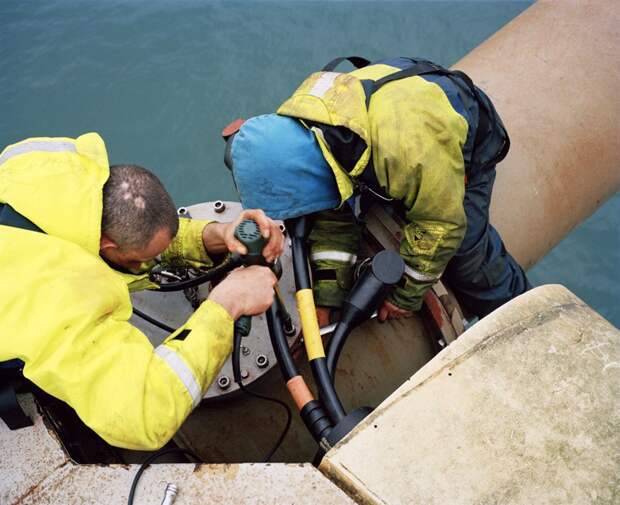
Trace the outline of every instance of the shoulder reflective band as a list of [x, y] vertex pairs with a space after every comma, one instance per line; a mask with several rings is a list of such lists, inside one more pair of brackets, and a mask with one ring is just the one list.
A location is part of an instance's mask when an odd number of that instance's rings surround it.
[[433, 282], [438, 280], [442, 275], [435, 276], [429, 275], [419, 271], [415, 270], [408, 266], [406, 266], [404, 271], [405, 275], [417, 281], [424, 282]]
[[11, 147], [0, 156], [0, 164], [2, 164], [11, 158], [23, 154], [33, 152], [77, 152], [76, 148], [74, 143], [62, 141], [45, 140], [47, 141], [36, 141], [24, 142]]
[[343, 262], [353, 264], [357, 261], [357, 256], [354, 254], [338, 251], [322, 251], [313, 253], [310, 257], [311, 261], [330, 260]]
[[192, 372], [180, 356], [171, 349], [164, 345], [160, 345], [155, 349], [155, 353], [163, 359], [171, 368], [176, 374], [185, 386], [192, 399], [193, 407], [194, 408], [201, 402], [201, 389]]
[[296, 292], [296, 299], [302, 327], [304, 342], [309, 361], [311, 361], [317, 358], [325, 357], [325, 352], [323, 346], [316, 314], [316, 307], [314, 302], [312, 289], [303, 289]]
[[333, 72], [324, 72], [318, 79], [313, 86], [309, 92], [309, 94], [316, 97], [321, 98], [325, 93], [332, 85], [335, 79], [341, 73]]

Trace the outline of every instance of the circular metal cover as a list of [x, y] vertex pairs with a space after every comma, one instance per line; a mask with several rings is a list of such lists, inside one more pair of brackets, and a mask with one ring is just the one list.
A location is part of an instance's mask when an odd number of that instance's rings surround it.
[[[264, 375], [276, 365], [276, 358], [272, 348], [266, 321], [264, 315], [252, 317], [252, 328], [250, 334], [243, 338], [240, 362], [244, 386], [250, 384]], [[183, 325], [193, 312], [191, 303], [182, 291], [164, 293], [153, 291], [143, 291], [131, 294], [132, 304], [138, 309], [161, 322], [173, 328]], [[187, 217], [225, 222], [234, 221], [243, 210], [241, 204], [234, 202], [218, 202], [219, 205], [209, 202], [181, 208], [183, 218]], [[280, 291], [293, 320], [296, 328], [300, 329], [299, 318], [294, 299], [295, 291], [290, 243], [287, 239], [283, 254], [281, 258], [283, 274], [279, 282]], [[233, 380], [232, 364], [230, 356], [203, 397], [207, 399], [215, 399], [233, 394], [240, 389]], [[158, 345], [168, 336], [167, 332], [134, 315], [129, 321], [145, 333], [154, 346]], [[209, 284], [202, 284], [198, 291], [198, 299], [202, 301], [208, 297]], [[299, 329], [295, 334], [288, 338], [290, 347], [299, 337]]]

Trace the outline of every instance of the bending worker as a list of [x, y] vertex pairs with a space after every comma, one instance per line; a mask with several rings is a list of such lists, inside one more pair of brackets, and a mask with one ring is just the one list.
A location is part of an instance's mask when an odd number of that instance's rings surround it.
[[336, 59], [321, 71], [311, 74], [275, 114], [254, 117], [228, 133], [226, 158], [243, 205], [262, 208], [272, 218], [285, 219], [312, 214], [314, 223], [310, 239], [315, 299], [321, 326], [327, 323], [329, 308], [339, 308], [351, 283], [351, 271], [358, 252], [360, 229], [355, 223], [363, 220], [364, 211], [374, 202], [389, 207], [407, 222], [399, 250], [407, 266], [403, 283], [394, 289], [379, 311], [379, 319], [406, 317], [421, 307], [424, 294], [443, 274], [468, 312], [481, 317], [530, 288], [524, 272], [505, 248], [496, 230], [489, 223], [489, 207], [496, 165], [509, 150], [509, 137], [489, 98], [464, 73], [448, 71], [428, 61], [399, 57], [372, 64], [358, 57], [349, 58], [359, 69], [344, 74], [331, 71], [343, 58]]
[[[202, 397], [232, 349], [233, 321], [241, 315], [253, 315], [265, 311], [272, 301], [275, 278], [268, 268], [254, 266], [234, 271], [216, 287], [182, 327], [154, 349], [145, 335], [127, 321], [132, 313], [129, 291], [151, 287], [147, 271], [157, 256], [164, 263], [186, 261], [207, 266], [213, 265], [209, 255], [244, 248], [233, 236], [236, 223], [218, 223], [178, 218], [174, 203], [155, 175], [136, 165], [109, 166], [104, 142], [96, 133], [90, 133], [76, 138], [32, 138], [7, 147], [0, 156], [0, 361], [22, 360], [24, 376], [42, 389], [72, 406], [84, 423], [113, 446], [145, 450], [159, 448], [169, 440]], [[239, 219], [255, 218], [268, 241], [262, 253], [272, 261], [282, 252], [283, 238], [278, 226], [260, 211], [245, 211]]]

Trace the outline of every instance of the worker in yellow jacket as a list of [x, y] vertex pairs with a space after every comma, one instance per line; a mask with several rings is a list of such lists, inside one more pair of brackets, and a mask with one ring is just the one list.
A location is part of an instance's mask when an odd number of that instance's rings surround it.
[[396, 57], [372, 63], [356, 56], [349, 59], [358, 69], [347, 73], [335, 72], [336, 65], [346, 58], [336, 58], [320, 71], [310, 74], [274, 114], [258, 116], [227, 130], [226, 158], [243, 205], [262, 208], [271, 217], [279, 220], [311, 215], [313, 228], [309, 238], [310, 258], [314, 279], [313, 289], [320, 323], [326, 323], [329, 309], [340, 307], [351, 284], [353, 266], [356, 262], [365, 210], [376, 203], [399, 215], [406, 222], [399, 251], [406, 265], [403, 281], [391, 291], [379, 311], [379, 319], [406, 317], [421, 307], [426, 291], [443, 276], [450, 284], [462, 305], [473, 315], [482, 317], [531, 287], [523, 270], [507, 251], [502, 240], [489, 221], [489, 209], [496, 166], [509, 151], [509, 136], [489, 97], [466, 75], [418, 58]]
[[[155, 349], [144, 334], [128, 322], [132, 312], [129, 291], [151, 287], [147, 272], [156, 257], [162, 262], [192, 261], [208, 266], [213, 265], [209, 255], [244, 248], [233, 236], [235, 224], [185, 219], [179, 220], [173, 202], [157, 178], [147, 170], [133, 165], [109, 166], [104, 142], [96, 133], [90, 133], [76, 138], [32, 138], [7, 147], [0, 156], [0, 363], [15, 359], [23, 361], [23, 375], [43, 390], [69, 404], [88, 426], [113, 446], [145, 450], [159, 448], [169, 440], [202, 397], [232, 349], [233, 323], [238, 316], [260, 314], [271, 304], [275, 278], [268, 268], [255, 266], [234, 271], [216, 287], [185, 324]], [[255, 218], [268, 242], [263, 252], [269, 260], [281, 254], [284, 239], [277, 225], [260, 211], [244, 211], [242, 218]], [[184, 339], [174, 338], [183, 331]]]

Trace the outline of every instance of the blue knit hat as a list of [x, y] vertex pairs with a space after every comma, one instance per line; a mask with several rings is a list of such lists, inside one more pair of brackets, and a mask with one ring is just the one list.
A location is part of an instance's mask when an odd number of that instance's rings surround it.
[[269, 114], [252, 118], [245, 122], [232, 140], [230, 156], [232, 161], [232, 172], [240, 199], [245, 208], [260, 208], [273, 219], [288, 219], [336, 207], [342, 202], [333, 172], [325, 160], [312, 132], [302, 125], [295, 119], [274, 114]]

